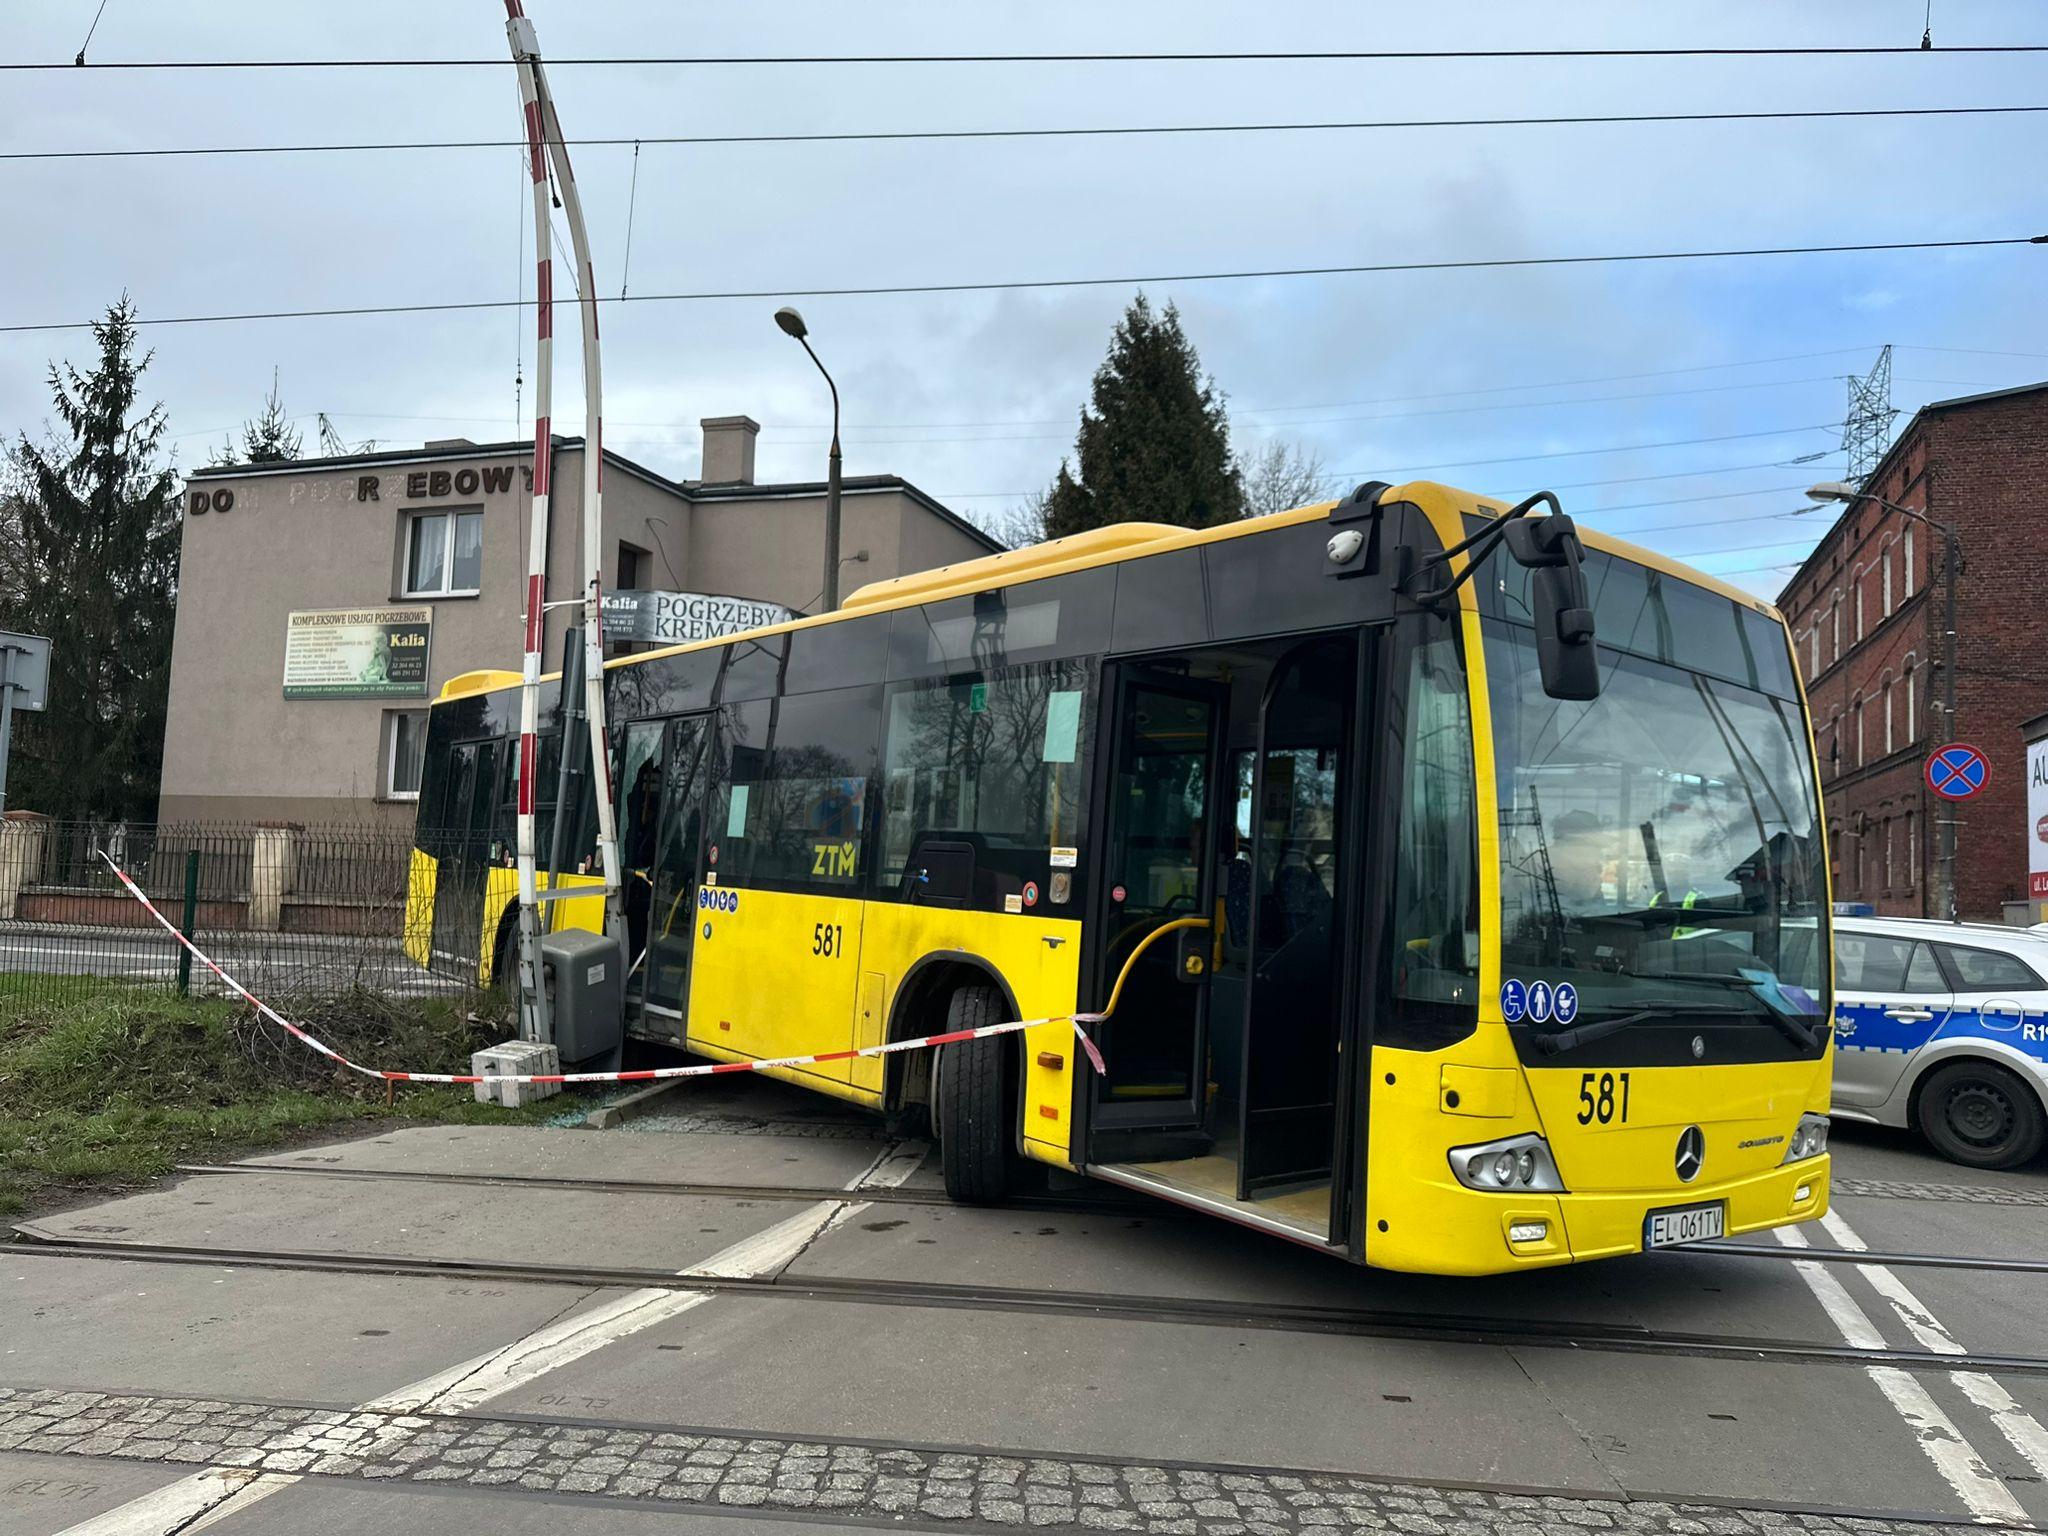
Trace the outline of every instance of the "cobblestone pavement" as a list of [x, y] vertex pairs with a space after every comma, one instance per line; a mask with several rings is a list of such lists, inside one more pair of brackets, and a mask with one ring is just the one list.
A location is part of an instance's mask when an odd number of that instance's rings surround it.
[[540, 1422], [323, 1410], [187, 1398], [0, 1388], [0, 1449], [230, 1467], [306, 1475], [522, 1489], [729, 1509], [807, 1512], [846, 1521], [964, 1521], [987, 1527], [1266, 1536], [1345, 1530], [1413, 1536], [1579, 1536], [1595, 1531], [1747, 1536], [1754, 1532], [1938, 1533], [1953, 1526], [1693, 1504], [1527, 1495], [1398, 1484], [1325, 1473], [1180, 1467]]
[[2042, 1207], [2048, 1205], [2048, 1189], [2022, 1186], [2013, 1187], [1951, 1184], [1931, 1182], [1836, 1177], [1831, 1183], [1831, 1193], [1839, 1195], [1960, 1203]]

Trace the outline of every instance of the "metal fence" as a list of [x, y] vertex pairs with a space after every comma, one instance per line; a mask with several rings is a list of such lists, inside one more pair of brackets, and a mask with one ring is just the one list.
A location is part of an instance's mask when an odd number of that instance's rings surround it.
[[267, 1000], [333, 996], [360, 990], [387, 997], [460, 994], [461, 980], [428, 972], [406, 954], [405, 927], [412, 878], [412, 831], [365, 825], [70, 823], [15, 815], [0, 823], [0, 994], [59, 998], [105, 982], [215, 994], [226, 991], [119, 883], [106, 861], [118, 863], [171, 921], [246, 986]]

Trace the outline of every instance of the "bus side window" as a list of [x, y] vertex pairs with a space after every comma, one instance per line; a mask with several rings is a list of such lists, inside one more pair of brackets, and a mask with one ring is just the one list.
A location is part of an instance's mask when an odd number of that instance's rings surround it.
[[798, 889], [839, 890], [857, 885], [866, 872], [868, 807], [875, 767], [880, 687], [868, 686], [789, 696], [778, 701], [756, 700], [728, 707], [725, 715], [733, 745], [727, 771], [712, 793], [708, 838], [719, 849], [717, 870], [723, 882], [759, 881]]
[[663, 720], [634, 721], [626, 727], [615, 777], [618, 797], [616, 812], [622, 870], [646, 869], [652, 861], [661, 800]]
[[882, 785], [883, 819], [877, 890], [906, 896], [910, 856], [922, 837], [971, 843], [975, 858], [973, 908], [1001, 910], [1009, 897], [1031, 893], [1041, 915], [1074, 915], [1078, 909], [1086, 761], [1084, 751], [1096, 681], [1091, 666], [1073, 661], [997, 668], [991, 672], [896, 686], [889, 695]]

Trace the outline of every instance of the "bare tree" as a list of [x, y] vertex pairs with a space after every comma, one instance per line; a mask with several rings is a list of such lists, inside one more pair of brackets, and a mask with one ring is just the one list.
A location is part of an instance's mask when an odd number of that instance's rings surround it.
[[1041, 492], [1017, 504], [981, 515], [978, 523], [982, 530], [1009, 548], [1016, 549], [1044, 541], [1047, 536], [1047, 493]]
[[1239, 465], [1244, 485], [1244, 516], [1262, 516], [1306, 505], [1328, 497], [1330, 479], [1317, 452], [1300, 444], [1273, 440]]
[[0, 463], [0, 630], [20, 629], [21, 608], [26, 592], [28, 551], [23, 522], [24, 482], [13, 454]]

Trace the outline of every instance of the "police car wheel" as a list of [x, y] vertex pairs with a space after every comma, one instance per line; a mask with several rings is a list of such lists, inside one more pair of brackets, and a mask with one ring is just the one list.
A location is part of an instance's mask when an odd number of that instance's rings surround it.
[[1971, 1167], [1994, 1169], [2015, 1167], [2032, 1159], [2040, 1152], [2048, 1126], [2040, 1102], [2017, 1075], [1991, 1063], [1961, 1062], [1940, 1068], [1927, 1080], [1919, 1099], [1920, 1128], [1935, 1149], [1950, 1160]]

